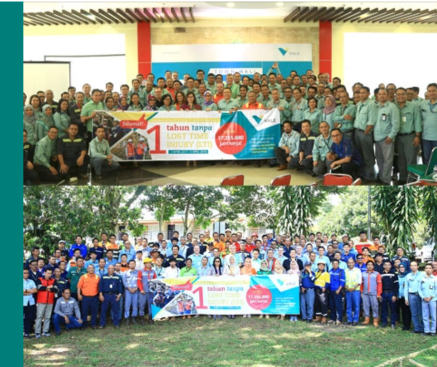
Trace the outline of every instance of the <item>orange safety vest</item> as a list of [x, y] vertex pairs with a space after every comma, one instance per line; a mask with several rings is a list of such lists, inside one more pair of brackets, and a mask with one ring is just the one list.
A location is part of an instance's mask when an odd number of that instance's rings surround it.
[[128, 142], [127, 147], [128, 157], [133, 156], [135, 156], [135, 148], [133, 144], [129, 144]]
[[[255, 102], [257, 103], [257, 107], [255, 109], [262, 109], [263, 107], [263, 105], [259, 102]], [[249, 107], [249, 103], [247, 103], [243, 105], [243, 109], [254, 109], [252, 108]]]
[[143, 154], [147, 145], [144, 143], [138, 143], [137, 146], [137, 154]]

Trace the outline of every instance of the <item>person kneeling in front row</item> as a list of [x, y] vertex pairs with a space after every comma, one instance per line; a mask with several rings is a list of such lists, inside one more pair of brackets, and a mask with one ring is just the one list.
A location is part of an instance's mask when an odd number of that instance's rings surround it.
[[81, 313], [77, 301], [71, 297], [71, 293], [70, 289], [66, 288], [62, 293], [62, 297], [58, 299], [54, 310], [54, 314], [52, 319], [56, 335], [58, 337], [61, 333], [61, 324], [65, 324], [65, 331], [69, 331], [75, 328], [81, 328], [83, 322], [81, 318]]
[[91, 141], [90, 145], [90, 149], [91, 165], [94, 169], [97, 176], [97, 179], [102, 180], [102, 173], [106, 173], [115, 170], [119, 168], [119, 163], [113, 160], [113, 156], [110, 152], [109, 142], [104, 138], [105, 134], [105, 131], [103, 127], [98, 127], [95, 132], [97, 136]]

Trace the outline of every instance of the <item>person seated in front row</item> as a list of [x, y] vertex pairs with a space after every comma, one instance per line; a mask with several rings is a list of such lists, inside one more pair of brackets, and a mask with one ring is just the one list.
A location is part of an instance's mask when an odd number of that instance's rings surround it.
[[291, 163], [291, 167], [299, 170], [303, 170], [308, 173], [312, 176], [317, 176], [313, 171], [313, 150], [314, 144], [317, 134], [311, 131], [311, 124], [309, 120], [304, 120], [301, 125], [302, 133], [300, 137], [299, 150], [299, 155], [292, 158]]
[[91, 165], [95, 172], [98, 180], [103, 179], [102, 173], [106, 173], [119, 169], [119, 163], [113, 160], [113, 156], [110, 152], [109, 143], [104, 137], [105, 135], [105, 131], [103, 127], [98, 127], [96, 130], [96, 137], [91, 141], [90, 145], [90, 149]]

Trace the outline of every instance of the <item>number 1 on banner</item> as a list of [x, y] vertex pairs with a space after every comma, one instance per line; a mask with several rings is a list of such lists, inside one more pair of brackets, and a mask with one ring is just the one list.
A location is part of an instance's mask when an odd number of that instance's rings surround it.
[[192, 294], [199, 293], [199, 303], [200, 303], [197, 307], [196, 305], [196, 309], [208, 309], [208, 307], [204, 305], [203, 293], [203, 289], [202, 287], [198, 287], [191, 292], [194, 293]]
[[164, 150], [161, 150], [160, 147], [160, 125], [157, 125], [152, 128], [146, 131], [149, 134], [156, 132], [155, 137], [155, 150], [151, 150], [150, 153], [153, 154], [163, 154], [168, 153]]

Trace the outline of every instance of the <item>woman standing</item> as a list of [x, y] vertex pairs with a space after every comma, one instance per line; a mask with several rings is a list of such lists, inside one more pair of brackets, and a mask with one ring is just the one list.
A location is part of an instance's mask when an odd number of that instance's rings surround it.
[[317, 134], [319, 134], [319, 125], [322, 120], [322, 112], [321, 110], [317, 108], [317, 100], [313, 97], [308, 99], [308, 110], [304, 110], [304, 119], [309, 120], [311, 123], [311, 130]]
[[[247, 257], [244, 262], [244, 266], [241, 268], [240, 273], [242, 275], [252, 276], [253, 275], [257, 275], [257, 274], [256, 270], [252, 267], [252, 262], [251, 258]], [[251, 316], [251, 314], [247, 314], [243, 315], [243, 318], [250, 318]], [[266, 263], [265, 263], [266, 265], [268, 264]]]
[[[290, 268], [287, 272], [287, 274], [292, 275], [297, 275], [299, 278], [300, 276], [300, 271], [297, 262], [294, 260], [293, 259], [290, 263]], [[291, 315], [289, 320], [294, 322], [297, 321], [297, 315]]]
[[[240, 269], [238, 265], [236, 263], [235, 257], [232, 255], [229, 256], [228, 265], [225, 266], [224, 271], [224, 275], [233, 276], [231, 277], [239, 276], [240, 274]], [[228, 315], [228, 318], [231, 319], [235, 319], [235, 315]]]
[[24, 107], [23, 120], [23, 128], [27, 133], [27, 142], [33, 145], [37, 144], [37, 136], [36, 131], [37, 117], [34, 109], [31, 105], [27, 105]]
[[[214, 259], [212, 272], [212, 276], [218, 277], [223, 275], [224, 274], [224, 270], [223, 268], [221, 259], [218, 257]], [[222, 319], [222, 316], [220, 315], [213, 315], [213, 320]]]
[[180, 91], [176, 93], [175, 98], [175, 102], [174, 106], [177, 111], [183, 110], [182, 106], [186, 104], [186, 100], [185, 95], [183, 92]]
[[173, 104], [172, 103], [172, 99], [170, 95], [171, 94], [165, 94], [161, 99], [162, 104], [163, 102], [163, 106], [159, 107], [158, 111], [167, 111], [167, 112], [171, 111], [175, 111], [175, 108]]
[[[280, 261], [276, 261], [275, 264], [275, 266], [272, 273], [274, 275], [281, 275], [286, 274], [286, 272]], [[277, 318], [283, 320], [285, 319], [285, 314], [280, 314], [282, 315], [278, 315]]]
[[144, 111], [157, 111], [158, 109], [157, 105], [156, 104], [156, 98], [154, 95], [150, 94], [149, 94], [147, 98], [148, 105], [144, 108]]
[[201, 110], [201, 107], [197, 104], [195, 94], [192, 92], [188, 92], [186, 96], [186, 102], [183, 106], [182, 104], [182, 109], [185, 111], [197, 111]]
[[65, 99], [61, 99], [58, 104], [57, 111], [54, 116], [55, 125], [58, 129], [58, 137], [61, 138], [67, 136], [68, 136], [68, 129], [70, 122], [70, 117], [68, 111], [68, 106], [69, 108], [68, 101]]
[[47, 135], [48, 132], [50, 127], [55, 126], [55, 122], [53, 117], [52, 114], [52, 110], [50, 105], [47, 104], [43, 106], [42, 110], [42, 114], [40, 118], [38, 119], [36, 129], [37, 134], [37, 138], [38, 142], [40, 140]]
[[142, 111], [144, 107], [143, 106], [140, 102], [140, 98], [138, 93], [132, 93], [131, 97], [130, 98], [130, 102], [129, 106], [127, 110], [130, 111]]
[[105, 110], [108, 111], [116, 111], [117, 107], [115, 104], [114, 98], [112, 97], [107, 97], [105, 101]]
[[203, 102], [201, 105], [202, 110], [205, 111], [217, 111], [217, 106], [212, 99], [212, 94], [208, 89], [204, 94]]
[[334, 113], [336, 106], [336, 102], [335, 97], [331, 94], [330, 94], [325, 97], [325, 106], [323, 109], [322, 121], [326, 121], [328, 124], [331, 131], [334, 127], [334, 120], [333, 122]]
[[37, 95], [32, 95], [29, 100], [30, 105], [32, 106], [37, 117], [38, 118], [41, 116], [42, 112], [41, 106], [42, 107], [40, 99]]
[[398, 280], [399, 282], [399, 300], [402, 316], [402, 320], [403, 326], [401, 330], [406, 331], [410, 330], [412, 317], [410, 307], [406, 305], [405, 300], [405, 295], [406, 277], [410, 272], [408, 268], [406, 263], [401, 263], [399, 266]]
[[127, 102], [127, 98], [125, 96], [121, 96], [123, 97], [120, 97], [120, 101], [117, 110], [120, 111], [124, 111], [128, 110], [129, 106]]

